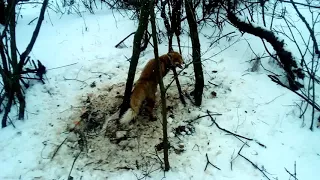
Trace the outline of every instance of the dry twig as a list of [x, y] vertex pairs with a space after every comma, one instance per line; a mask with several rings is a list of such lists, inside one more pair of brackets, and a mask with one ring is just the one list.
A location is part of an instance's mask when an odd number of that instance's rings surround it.
[[238, 156], [240, 156], [246, 160], [251, 164], [252, 164], [252, 166], [259, 170], [268, 180], [272, 180], [266, 175], [266, 173], [264, 172], [265, 170], [259, 168], [259, 167], [246, 157], [241, 154], [241, 152], [243, 148], [247, 143], [244, 143], [238, 152]]
[[212, 122], [213, 123], [209, 126], [212, 126], [214, 123], [218, 128], [219, 129], [238, 138], [240, 138], [251, 141], [255, 141], [256, 143], [262, 147], [266, 148], [266, 146], [258, 141], [251, 138], [248, 138], [234, 133], [226, 129], [220, 127], [218, 123], [217, 124], [215, 120], [212, 116], [208, 110], [207, 109], [207, 113], [210, 118]]
[[68, 176], [68, 180], [73, 180], [73, 176], [72, 178], [71, 173], [73, 169], [75, 163], [79, 156], [80, 156], [81, 152], [81, 150], [76, 156], [73, 162]]
[[208, 157], [208, 155], [206, 152], [206, 156], [207, 162], [204, 170], [205, 172], [209, 164], [219, 170], [221, 170], [221, 169], [211, 163]]

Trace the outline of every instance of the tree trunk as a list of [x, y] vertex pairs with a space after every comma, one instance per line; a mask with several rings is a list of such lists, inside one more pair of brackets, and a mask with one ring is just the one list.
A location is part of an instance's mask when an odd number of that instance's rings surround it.
[[16, 68], [18, 68], [17, 49], [16, 43], [15, 28], [15, 4], [16, 6], [15, 1], [8, 1], [8, 5], [9, 9], [11, 9], [12, 13], [11, 11], [9, 15], [8, 13], [9, 22], [9, 26], [10, 40], [10, 46], [11, 58], [11, 62], [13, 70], [13, 74], [16, 74], [18, 69]]
[[134, 38], [133, 47], [133, 51], [130, 63], [129, 71], [128, 73], [125, 91], [124, 98], [121, 107], [119, 116], [121, 117], [130, 106], [130, 98], [134, 81], [136, 69], [138, 62], [139, 57], [140, 55], [140, 51], [141, 41], [143, 38], [145, 30], [146, 31], [148, 24], [148, 20], [150, 13], [150, 9], [149, 5], [150, 1], [149, 0], [145, 0], [142, 4], [141, 13], [139, 17], [139, 24], [136, 32]]
[[6, 18], [5, 13], [5, 5], [4, 0], [0, 0], [0, 24], [5, 25], [5, 18], [6, 20], [5, 16]]
[[3, 128], [7, 126], [7, 118], [9, 113], [11, 109], [12, 104], [14, 96], [13, 93], [9, 93], [8, 96], [8, 100], [7, 105], [6, 105], [4, 114], [2, 120], [2, 128]]
[[168, 145], [167, 128], [167, 123], [166, 96], [165, 89], [162, 78], [162, 73], [160, 70], [160, 62], [158, 53], [158, 49], [157, 38], [155, 20], [154, 5], [152, 2], [150, 8], [151, 11], [150, 16], [151, 14], [151, 19], [152, 33], [154, 48], [154, 53], [157, 64], [156, 65], [156, 69], [158, 76], [158, 80], [160, 88], [161, 95], [162, 113], [163, 136], [164, 159], [164, 163], [165, 167], [164, 170], [167, 171], [170, 169], [168, 154], [168, 149], [169, 149]]
[[178, 44], [179, 49], [179, 53], [181, 54], [180, 37], [179, 39], [181, 32], [181, 17], [182, 11], [181, 13], [182, 5], [182, 0], [171, 0], [172, 8], [172, 13], [171, 26], [172, 30], [176, 36]]
[[193, 63], [195, 75], [195, 87], [194, 94], [195, 104], [196, 106], [200, 106], [202, 102], [202, 97], [204, 84], [204, 80], [202, 67], [201, 58], [200, 44], [197, 27], [197, 26], [194, 7], [193, 9], [192, 4], [192, 0], [185, 0], [185, 6], [188, 24], [189, 24], [191, 43], [192, 41], [192, 49]]
[[161, 1], [161, 17], [163, 18], [165, 27], [166, 27], [168, 39], [169, 43], [168, 41], [168, 52], [173, 51], [172, 42], [173, 37], [172, 24], [170, 25], [168, 17], [165, 10], [166, 9], [166, 5], [170, 6], [170, 3], [169, 5], [168, 0], [163, 0], [165, 1]]

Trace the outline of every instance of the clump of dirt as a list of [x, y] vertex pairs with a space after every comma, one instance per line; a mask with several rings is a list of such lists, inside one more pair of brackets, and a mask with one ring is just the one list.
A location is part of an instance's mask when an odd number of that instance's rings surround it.
[[190, 124], [186, 125], [181, 125], [175, 128], [175, 134], [178, 135], [191, 135], [195, 131], [193, 126]]

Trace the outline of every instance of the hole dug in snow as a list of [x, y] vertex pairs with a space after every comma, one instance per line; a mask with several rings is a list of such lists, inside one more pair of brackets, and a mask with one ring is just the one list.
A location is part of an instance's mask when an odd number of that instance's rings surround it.
[[[135, 121], [124, 127], [117, 122], [118, 118], [119, 108], [122, 102], [122, 94], [124, 94], [125, 84], [121, 83], [98, 89], [97, 92], [89, 94], [81, 99], [81, 103], [83, 108], [78, 112], [72, 115], [71, 119], [77, 119], [73, 129], [74, 136], [72, 141], [75, 142], [77, 137], [78, 147], [73, 147], [82, 150], [87, 154], [83, 158], [81, 155], [77, 161], [85, 161], [82, 163], [97, 162], [89, 164], [93, 170], [103, 170], [110, 171], [122, 169], [137, 169], [150, 168], [150, 165], [160, 168], [162, 163], [162, 148], [162, 133], [160, 96], [158, 94], [154, 112], [158, 121], [150, 121], [147, 115], [142, 111]], [[193, 127], [183, 124], [183, 114], [188, 114], [187, 110], [180, 104], [179, 95], [176, 90], [169, 90], [167, 94], [168, 124], [168, 131], [170, 147], [170, 153], [179, 154], [184, 151], [185, 147], [178, 136], [191, 135], [194, 131]]]

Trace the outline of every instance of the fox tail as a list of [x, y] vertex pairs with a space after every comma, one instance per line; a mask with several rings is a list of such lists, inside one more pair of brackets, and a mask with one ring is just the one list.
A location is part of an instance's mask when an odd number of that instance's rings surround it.
[[137, 116], [137, 113], [135, 111], [134, 112], [132, 108], [129, 108], [123, 115], [120, 120], [120, 124], [127, 124], [133, 119]]

